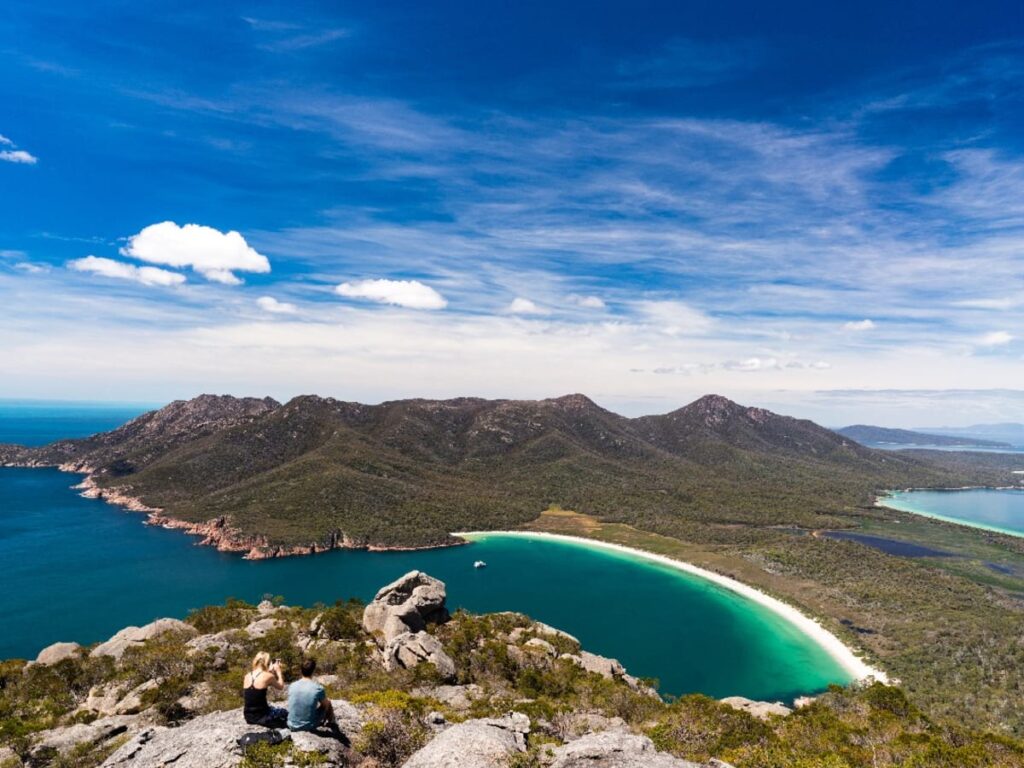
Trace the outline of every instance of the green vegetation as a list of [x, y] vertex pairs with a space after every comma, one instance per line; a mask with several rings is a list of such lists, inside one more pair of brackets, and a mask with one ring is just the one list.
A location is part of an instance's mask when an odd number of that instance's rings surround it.
[[[497, 717], [513, 709], [528, 715], [533, 722], [529, 752], [514, 759], [517, 768], [535, 768], [548, 748], [579, 735], [583, 717], [621, 718], [632, 730], [649, 735], [658, 748], [690, 760], [724, 759], [739, 768], [831, 768], [1024, 766], [1024, 744], [1005, 735], [969, 728], [955, 709], [967, 701], [951, 697], [947, 717], [928, 716], [910, 692], [878, 684], [831, 691], [790, 715], [763, 721], [703, 696], [687, 696], [668, 703], [618, 681], [587, 672], [568, 660], [531, 653], [527, 641], [539, 636], [568, 653], [580, 650], [571, 640], [540, 631], [527, 617], [513, 614], [478, 616], [460, 612], [434, 632], [456, 664], [460, 684], [473, 684], [477, 692], [468, 709], [458, 709], [431, 697], [431, 676], [423, 667], [387, 672], [369, 656], [366, 637], [318, 641], [312, 651], [333, 695], [345, 698], [364, 711], [365, 725], [353, 746], [381, 766], [396, 767], [431, 737], [423, 715], [437, 709], [452, 723], [470, 717]], [[359, 612], [356, 603], [341, 602], [332, 608], [283, 608], [273, 615], [282, 622], [275, 637], [250, 638], [243, 629], [256, 608], [234, 601], [192, 613], [192, 623], [207, 621], [233, 638], [227, 645], [192, 653], [181, 638], [169, 634], [132, 649], [121, 659], [77, 657], [46, 667], [6, 661], [0, 668], [0, 740], [24, 756], [31, 754], [36, 765], [95, 767], [120, 744], [116, 741], [79, 747], [64, 756], [33, 753], [34, 733], [60, 725], [85, 721], [77, 709], [92, 686], [133, 686], [144, 678], [176, 681], [145, 703], [155, 717], [172, 720], [240, 706], [239, 688], [250, 657], [256, 650], [272, 647], [285, 658], [292, 678], [299, 644], [312, 621], [330, 611]], [[285, 745], [256, 744], [246, 750], [242, 765], [248, 768], [273, 768], [287, 764], [317, 766], [323, 758]], [[184, 708], [185, 695], [192, 693], [193, 709]], [[178, 708], [172, 716], [167, 705], [174, 696]]]
[[545, 401], [403, 401], [367, 406], [308, 396], [277, 407], [266, 402], [209, 397], [172, 405], [104, 435], [3, 455], [8, 460], [85, 464], [101, 486], [120, 489], [175, 518], [198, 523], [221, 517], [236, 540], [275, 547], [330, 546], [343, 538], [358, 545], [419, 546], [449, 542], [452, 530], [507, 527], [527, 522], [552, 503], [652, 530], [712, 524], [821, 526], [839, 524], [837, 516], [869, 502], [877, 489], [915, 485], [943, 486], [1011, 481], [1004, 467], [960, 463], [948, 456], [926, 459], [870, 450], [816, 425], [709, 396], [669, 415], [627, 419], [604, 410], [579, 394]]

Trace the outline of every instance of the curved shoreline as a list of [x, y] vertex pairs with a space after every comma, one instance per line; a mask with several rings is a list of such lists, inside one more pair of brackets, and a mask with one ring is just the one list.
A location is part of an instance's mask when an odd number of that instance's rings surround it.
[[492, 535], [508, 535], [526, 538], [559, 541], [622, 553], [664, 565], [719, 585], [768, 609], [794, 626], [820, 647], [857, 681], [873, 679], [883, 683], [889, 683], [888, 674], [867, 664], [853, 650], [815, 620], [807, 616], [793, 606], [758, 589], [737, 580], [700, 567], [684, 561], [626, 546], [578, 536], [529, 531], [472, 531], [452, 533], [471, 540]]
[[[938, 489], [908, 489], [908, 491], [902, 491], [890, 492], [886, 495], [876, 497], [875, 506], [902, 512], [974, 529], [1020, 538], [1024, 538], [1024, 531], [1007, 529], [991, 524], [966, 520], [932, 512], [898, 506], [885, 502], [892, 498], [891, 494], [917, 491], [917, 490], [933, 492]], [[942, 492], [959, 492], [975, 490], [1006, 490], [1024, 492], [1018, 485], [1009, 487], [976, 487], [952, 489], [942, 489]]]

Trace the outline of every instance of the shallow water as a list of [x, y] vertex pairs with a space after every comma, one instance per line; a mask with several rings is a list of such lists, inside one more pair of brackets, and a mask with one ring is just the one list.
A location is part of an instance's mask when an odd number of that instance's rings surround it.
[[968, 489], [952, 491], [903, 491], [890, 493], [880, 501], [884, 506], [965, 525], [1024, 537], [1024, 490], [1000, 489]]
[[[633, 556], [569, 543], [490, 535], [468, 546], [420, 552], [377, 553], [338, 551], [316, 556], [253, 562], [200, 546], [180, 532], [142, 525], [142, 516], [78, 496], [70, 487], [78, 478], [52, 469], [0, 469], [0, 562], [4, 563], [8, 588], [0, 592], [0, 657], [33, 656], [41, 647], [58, 640], [97, 642], [127, 624], [139, 624], [163, 616], [185, 616], [190, 609], [234, 597], [256, 601], [267, 595], [282, 595], [288, 603], [306, 605], [354, 596], [369, 600], [379, 587], [413, 568], [426, 571], [447, 582], [450, 604], [476, 611], [518, 610], [576, 635], [588, 650], [619, 658], [633, 674], [660, 678], [663, 693], [702, 692], [713, 696], [742, 695], [757, 699], [785, 700], [822, 690], [829, 682], [847, 683], [849, 677], [829, 655], [790, 624], [763, 607], [704, 580]], [[488, 562], [484, 570], [471, 567], [477, 559]]]

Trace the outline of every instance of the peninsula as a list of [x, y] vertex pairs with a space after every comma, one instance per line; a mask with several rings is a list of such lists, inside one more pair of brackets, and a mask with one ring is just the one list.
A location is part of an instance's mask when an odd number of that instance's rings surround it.
[[709, 395], [669, 414], [628, 419], [603, 409], [581, 394], [536, 401], [462, 399], [393, 401], [373, 406], [312, 396], [298, 397], [283, 405], [269, 399], [205, 395], [142, 415], [114, 431], [34, 448], [0, 445], [0, 464], [55, 467], [84, 474], [83, 492], [149, 515], [149, 521], [200, 536], [202, 542], [255, 559], [352, 547], [378, 549], [432, 547], [459, 543], [451, 531], [507, 528], [527, 523], [552, 504], [608, 519], [628, 521], [658, 532], [688, 534], [709, 525], [822, 527], [847, 525], [838, 516], [872, 503], [875, 493], [883, 488], [1011, 484], [1019, 479], [1003, 468], [963, 464], [954, 456], [911, 457], [873, 450], [817, 425]]

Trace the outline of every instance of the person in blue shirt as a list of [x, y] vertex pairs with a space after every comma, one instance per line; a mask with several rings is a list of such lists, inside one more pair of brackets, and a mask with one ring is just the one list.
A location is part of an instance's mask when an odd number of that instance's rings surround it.
[[324, 687], [313, 679], [316, 668], [316, 660], [308, 658], [301, 662], [301, 679], [290, 684], [288, 691], [287, 726], [292, 731], [313, 731], [322, 725], [327, 727], [339, 738], [346, 741], [335, 719], [331, 701], [327, 697]]

